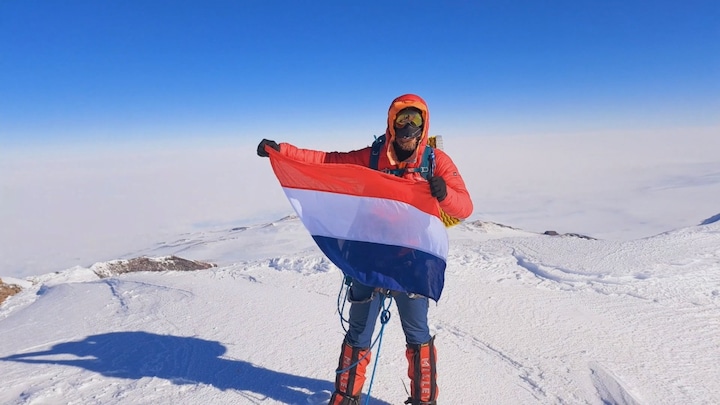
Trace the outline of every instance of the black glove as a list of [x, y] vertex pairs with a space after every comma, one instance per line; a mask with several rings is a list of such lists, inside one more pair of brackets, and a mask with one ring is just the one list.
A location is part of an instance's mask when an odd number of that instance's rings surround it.
[[433, 176], [428, 180], [430, 187], [431, 194], [440, 202], [444, 200], [447, 196], [447, 189], [445, 180], [440, 176]]
[[269, 156], [265, 149], [266, 145], [274, 149], [279, 152], [280, 151], [280, 147], [275, 141], [271, 140], [263, 139], [259, 144], [257, 150], [257, 152], [258, 156], [263, 157], [267, 157]]

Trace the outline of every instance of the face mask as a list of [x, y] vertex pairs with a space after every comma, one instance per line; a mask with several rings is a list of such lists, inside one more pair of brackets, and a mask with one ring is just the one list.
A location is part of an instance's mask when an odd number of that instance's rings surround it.
[[422, 134], [422, 127], [415, 127], [411, 125], [406, 125], [401, 128], [395, 128], [396, 139], [400, 139], [405, 138], [405, 139], [414, 138], [419, 138]]

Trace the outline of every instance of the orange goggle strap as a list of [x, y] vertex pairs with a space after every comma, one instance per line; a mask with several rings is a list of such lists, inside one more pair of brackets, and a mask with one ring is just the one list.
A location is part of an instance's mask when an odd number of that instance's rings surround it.
[[420, 110], [424, 125], [423, 132], [427, 131], [429, 118], [426, 104], [416, 100], [410, 100], [404, 101], [400, 101], [395, 101], [391, 106], [388, 112], [388, 128], [392, 133], [394, 138], [394, 128], [393, 128], [395, 119], [400, 111], [406, 108], [410, 107], [414, 107]]

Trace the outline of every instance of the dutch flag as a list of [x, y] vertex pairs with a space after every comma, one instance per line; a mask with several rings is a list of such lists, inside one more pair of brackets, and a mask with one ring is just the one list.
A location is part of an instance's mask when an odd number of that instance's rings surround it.
[[361, 166], [349, 164], [320, 164], [297, 161], [268, 148], [272, 168], [293, 208], [323, 253], [346, 275], [365, 285], [403, 292], [419, 294], [438, 301], [442, 293], [449, 243], [446, 229], [440, 217], [440, 209], [436, 199], [432, 197], [426, 182], [403, 179]]

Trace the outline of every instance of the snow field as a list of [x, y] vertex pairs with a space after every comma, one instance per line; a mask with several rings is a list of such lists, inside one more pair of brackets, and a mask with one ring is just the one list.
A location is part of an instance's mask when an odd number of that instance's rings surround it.
[[[79, 267], [26, 279], [28, 288], [0, 307], [0, 377], [4, 382], [0, 402], [12, 404], [191, 403], [304, 404], [309, 399], [323, 398], [331, 388], [343, 333], [336, 310], [343, 276], [316, 250], [295, 217], [273, 223], [241, 230], [188, 234], [180, 241], [147, 248], [158, 255], [177, 254], [196, 261], [218, 256], [219, 268], [193, 272], [136, 273], [100, 279], [88, 268]], [[686, 228], [643, 239], [625, 242], [546, 236], [490, 224], [466, 223], [452, 229], [446, 288], [439, 303], [431, 303], [431, 326], [437, 337], [440, 398], [444, 403], [542, 404], [709, 404], [718, 402], [720, 308], [720, 227], [718, 223]], [[403, 337], [395, 307], [385, 329], [371, 395], [373, 404], [394, 404], [404, 401], [407, 367]]]

